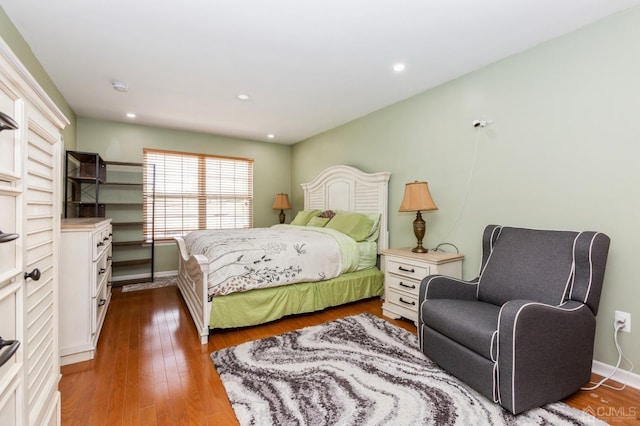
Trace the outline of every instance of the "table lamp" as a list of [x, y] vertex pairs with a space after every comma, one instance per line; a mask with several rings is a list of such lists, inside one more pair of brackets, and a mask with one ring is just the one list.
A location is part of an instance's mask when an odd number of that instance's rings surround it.
[[277, 194], [272, 208], [280, 210], [279, 217], [279, 224], [283, 224], [285, 220], [285, 216], [284, 209], [292, 209], [288, 198], [288, 194], [280, 193]]
[[414, 233], [417, 239], [417, 246], [410, 251], [417, 253], [427, 253], [428, 249], [424, 248], [422, 244], [426, 229], [425, 222], [422, 218], [421, 211], [430, 211], [438, 209], [433, 200], [429, 191], [428, 183], [415, 181], [405, 185], [405, 190], [403, 200], [399, 209], [400, 212], [417, 212], [413, 225]]

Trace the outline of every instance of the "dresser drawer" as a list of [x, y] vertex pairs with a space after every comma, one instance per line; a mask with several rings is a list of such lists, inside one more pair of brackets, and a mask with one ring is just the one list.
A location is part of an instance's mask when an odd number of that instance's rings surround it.
[[417, 297], [419, 292], [420, 281], [418, 280], [396, 276], [396, 275], [389, 274], [386, 278], [385, 284], [388, 289], [399, 290], [408, 293]]
[[92, 335], [96, 333], [100, 329], [105, 317], [111, 294], [110, 293], [110, 289], [106, 280], [100, 287], [99, 291], [97, 295], [94, 299], [92, 310], [92, 327], [91, 331]]
[[110, 246], [111, 239], [110, 232], [111, 234], [110, 227], [106, 227], [100, 231], [95, 232], [93, 235], [93, 258], [94, 260], [104, 253], [105, 249]]
[[103, 283], [107, 278], [107, 276], [110, 270], [110, 262], [108, 254], [108, 251], [104, 251], [98, 260], [94, 263], [95, 271], [95, 279], [93, 287], [92, 295], [94, 298], [97, 294]]
[[389, 258], [387, 265], [387, 272], [393, 274], [415, 279], [420, 280], [429, 275], [430, 269], [428, 265], [423, 264], [411, 263], [402, 261], [394, 258]]

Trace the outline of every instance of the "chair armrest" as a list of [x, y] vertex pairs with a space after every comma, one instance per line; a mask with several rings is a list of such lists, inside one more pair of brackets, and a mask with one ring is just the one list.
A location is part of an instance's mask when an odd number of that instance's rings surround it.
[[421, 282], [419, 292], [419, 302], [428, 299], [452, 299], [477, 300], [477, 282], [470, 282], [442, 275], [431, 275], [424, 278]]
[[592, 361], [596, 319], [589, 307], [579, 302], [570, 301], [560, 306], [555, 306], [524, 300], [514, 300], [504, 304], [500, 311], [498, 327], [498, 358], [499, 384], [501, 404], [515, 413], [545, 403], [561, 399], [577, 391], [581, 385], [589, 381]]

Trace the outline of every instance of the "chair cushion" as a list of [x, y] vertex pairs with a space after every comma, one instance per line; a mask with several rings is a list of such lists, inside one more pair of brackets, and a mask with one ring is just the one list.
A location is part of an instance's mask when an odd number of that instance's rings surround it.
[[478, 292], [478, 299], [496, 305], [501, 305], [510, 300], [523, 299], [557, 306], [564, 300], [572, 278], [573, 258], [573, 245], [579, 233], [570, 231], [553, 231], [503, 227], [494, 245], [486, 265], [480, 276]]
[[420, 307], [422, 320], [425, 325], [481, 355], [492, 360], [491, 351], [496, 354], [497, 342], [492, 341], [494, 333], [497, 329], [500, 307], [486, 303], [476, 301], [445, 299], [428, 299]]

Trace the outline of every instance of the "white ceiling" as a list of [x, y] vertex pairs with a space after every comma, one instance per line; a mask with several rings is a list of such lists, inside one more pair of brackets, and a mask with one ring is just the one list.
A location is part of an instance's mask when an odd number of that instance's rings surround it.
[[[0, 4], [32, 49], [75, 113], [79, 116], [198, 131], [268, 142], [267, 134], [274, 134], [273, 142], [292, 144], [394, 103], [493, 62], [637, 4], [638, 0], [220, 0], [0, 0]], [[121, 80], [129, 86], [129, 91], [121, 94], [111, 87], [112, 80]], [[406, 71], [396, 74], [391, 67], [398, 62], [406, 63]], [[239, 93], [248, 93], [252, 99], [243, 102], [237, 99]], [[126, 112], [136, 112], [135, 121], [125, 117]]]

